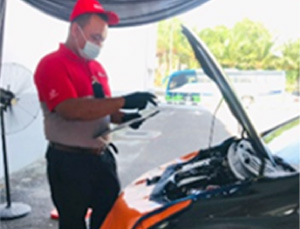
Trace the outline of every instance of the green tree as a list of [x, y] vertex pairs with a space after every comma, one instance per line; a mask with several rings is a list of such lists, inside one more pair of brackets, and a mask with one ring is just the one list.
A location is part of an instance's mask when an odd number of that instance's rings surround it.
[[[287, 79], [289, 84], [293, 84], [296, 82], [300, 83], [299, 82], [299, 77], [300, 55], [300, 39], [299, 39], [295, 41], [289, 41], [281, 46], [281, 50], [282, 54], [281, 64], [280, 68], [288, 73], [287, 74]], [[299, 89], [299, 84], [298, 87]]]
[[158, 59], [159, 66], [156, 72], [156, 85], [160, 85], [163, 79], [174, 71], [186, 68], [198, 68], [197, 62], [195, 60], [193, 53], [190, 48], [188, 43], [181, 31], [181, 23], [179, 19], [175, 18], [174, 19], [168, 20], [163, 21], [158, 24], [158, 28], [157, 47], [156, 55]]
[[230, 29], [224, 26], [218, 26], [212, 29], [205, 29], [198, 33], [200, 37], [201, 37], [224, 67], [227, 68], [250, 69], [275, 69], [278, 58], [274, 53], [276, 49], [275, 44], [272, 39], [272, 37], [268, 30], [260, 23], [252, 21], [248, 19], [244, 19], [243, 21], [236, 23], [234, 27]]
[[[200, 31], [194, 30], [206, 44], [217, 59], [224, 68], [234, 68], [247, 70], [248, 69], [283, 70], [287, 72], [288, 82], [294, 84], [299, 80], [299, 61], [300, 39], [293, 42], [291, 41], [279, 46], [273, 38], [269, 31], [261, 23], [252, 21], [247, 18], [235, 24], [233, 28], [229, 28], [224, 26], [218, 26], [214, 28], [207, 28]], [[159, 22], [158, 27], [157, 55], [159, 62], [159, 66], [157, 73], [158, 84], [161, 84], [161, 79], [167, 76], [173, 71], [187, 68], [192, 69], [199, 68], [198, 62], [195, 60], [193, 52], [186, 39], [181, 32], [180, 20], [176, 18], [170, 20]]]

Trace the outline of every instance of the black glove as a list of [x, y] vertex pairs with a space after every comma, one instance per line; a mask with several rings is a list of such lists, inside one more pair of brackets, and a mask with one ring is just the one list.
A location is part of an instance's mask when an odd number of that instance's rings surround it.
[[[138, 118], [142, 117], [141, 116], [141, 115], [137, 113], [133, 113], [129, 114], [124, 113], [124, 114], [122, 118], [122, 123], [125, 122]], [[131, 124], [130, 127], [133, 129], [138, 129], [143, 122], [145, 121], [143, 120], [139, 121], [138, 121]]]
[[124, 106], [122, 107], [125, 109], [138, 109], [140, 110], [145, 108], [148, 102], [152, 103], [153, 105], [157, 106], [157, 104], [155, 101], [156, 96], [150, 93], [146, 92], [137, 92], [124, 96], [125, 102]]

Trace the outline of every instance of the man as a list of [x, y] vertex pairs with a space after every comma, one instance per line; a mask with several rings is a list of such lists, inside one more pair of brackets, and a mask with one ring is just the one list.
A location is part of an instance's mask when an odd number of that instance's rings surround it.
[[44, 126], [46, 138], [50, 143], [46, 154], [47, 162], [47, 171], [51, 192], [52, 199], [59, 213], [59, 229], [79, 229], [86, 228], [85, 217], [88, 208], [93, 209], [90, 221], [90, 229], [99, 228], [117, 197], [120, 190], [120, 186], [114, 157], [102, 139], [94, 138], [94, 134], [108, 130], [110, 122], [121, 123], [141, 116], [137, 113], [125, 114], [118, 110], [123, 109], [144, 109], [149, 101], [156, 106], [154, 94], [139, 92], [124, 96], [112, 98], [105, 70], [97, 61], [93, 60], [99, 53], [107, 34], [108, 26], [118, 23], [118, 16], [113, 12], [105, 11], [97, 0], [79, 0], [76, 4], [70, 17], [71, 22], [68, 37], [65, 44], [61, 44], [58, 50], [44, 57], [39, 63], [34, 76], [44, 116]]

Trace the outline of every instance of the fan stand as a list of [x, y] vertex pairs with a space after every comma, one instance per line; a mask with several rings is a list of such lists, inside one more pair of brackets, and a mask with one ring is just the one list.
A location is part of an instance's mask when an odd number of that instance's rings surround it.
[[5, 177], [6, 197], [6, 204], [0, 204], [0, 219], [3, 220], [10, 220], [22, 217], [27, 215], [31, 211], [31, 207], [28, 205], [22, 203], [16, 202], [11, 202], [10, 193], [10, 185], [9, 180], [8, 165], [7, 161], [6, 142], [5, 134], [4, 117], [4, 113], [7, 107], [8, 104], [9, 106], [11, 101], [9, 101], [9, 103], [1, 103], [4, 101], [1, 101], [0, 107], [1, 129], [2, 144], [3, 152], [4, 173]]

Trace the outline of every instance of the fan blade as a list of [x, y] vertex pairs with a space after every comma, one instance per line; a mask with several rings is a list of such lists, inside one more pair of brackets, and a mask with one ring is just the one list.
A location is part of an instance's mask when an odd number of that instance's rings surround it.
[[10, 134], [15, 133], [24, 129], [32, 123], [36, 119], [40, 109], [37, 93], [34, 85], [33, 80], [32, 73], [27, 69], [21, 65], [13, 63], [9, 63], [7, 64], [3, 64], [1, 69], [0, 86], [1, 88], [5, 88], [14, 94], [15, 98], [11, 102], [11, 106], [5, 112], [4, 116], [6, 128], [6, 134]]
[[32, 114], [25, 108], [19, 107], [21, 106], [17, 106], [13, 108], [12, 111], [6, 111], [4, 115], [5, 122], [6, 126], [6, 134], [12, 134], [20, 131], [23, 130], [37, 118], [38, 117]]
[[7, 64], [3, 64], [1, 68], [1, 73], [0, 84], [2, 88], [8, 89], [14, 93], [17, 94], [21, 93], [25, 91], [30, 91], [34, 90], [34, 87], [32, 73], [27, 69], [21, 65], [13, 63], [9, 63]]

